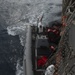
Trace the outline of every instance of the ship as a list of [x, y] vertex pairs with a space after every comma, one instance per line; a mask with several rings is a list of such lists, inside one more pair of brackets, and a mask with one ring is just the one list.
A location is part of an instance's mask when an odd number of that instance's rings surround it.
[[[51, 53], [47, 52], [47, 49], [45, 49], [49, 46], [48, 37], [47, 39], [46, 35], [40, 34], [38, 34], [38, 30], [37, 32], [38, 26], [36, 26], [29, 24], [31, 25], [26, 25], [27, 32], [26, 33], [26, 38], [24, 55], [23, 60], [23, 67], [24, 75], [46, 75], [44, 74], [46, 69], [50, 64], [51, 66], [51, 62], [56, 61], [56, 62], [58, 69], [56, 74], [59, 75], [75, 75], [75, 1], [73, 0], [62, 0], [62, 25], [61, 34], [61, 38], [57, 47], [57, 51], [51, 56], [48, 56]], [[47, 55], [48, 57], [48, 59], [45, 63], [44, 66], [40, 67], [38, 67], [37, 60], [41, 55]], [[40, 48], [45, 50], [43, 51], [39, 50], [41, 49], [38, 50], [38, 47], [42, 47]]]

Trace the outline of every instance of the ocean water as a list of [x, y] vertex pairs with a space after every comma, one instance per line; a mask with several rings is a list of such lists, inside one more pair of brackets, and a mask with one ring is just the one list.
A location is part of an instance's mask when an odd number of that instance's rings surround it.
[[[19, 36], [17, 35], [14, 36], [8, 35], [7, 30], [3, 30], [1, 31], [0, 32], [0, 75], [15, 75], [16, 71], [17, 60], [18, 60], [22, 61], [23, 53], [23, 48], [24, 48], [20, 43]], [[22, 64], [21, 62], [20, 64]]]
[[23, 63], [22, 65], [23, 57], [24, 50], [26, 31], [26, 27], [27, 23], [31, 23], [32, 25], [34, 22], [36, 26], [37, 18], [41, 15], [39, 14], [44, 13], [44, 16], [42, 21], [43, 25], [48, 25], [50, 22], [58, 20], [58, 22], [61, 18], [62, 2], [61, 0], [0, 0], [0, 75], [23, 75]]

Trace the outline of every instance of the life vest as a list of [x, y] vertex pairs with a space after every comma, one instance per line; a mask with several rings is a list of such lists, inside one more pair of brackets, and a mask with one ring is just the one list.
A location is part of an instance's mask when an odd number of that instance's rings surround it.
[[48, 29], [48, 32], [52, 32], [57, 35], [59, 35], [59, 30], [53, 29], [49, 28], [51, 29]]
[[39, 68], [40, 67], [44, 65], [45, 65], [46, 61], [47, 61], [47, 57], [46, 56], [42, 56], [39, 60], [38, 58], [37, 64]]

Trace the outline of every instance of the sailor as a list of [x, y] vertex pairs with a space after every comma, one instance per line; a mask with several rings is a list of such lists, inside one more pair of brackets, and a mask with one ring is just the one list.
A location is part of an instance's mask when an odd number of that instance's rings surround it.
[[49, 65], [46, 70], [45, 73], [45, 75], [53, 75], [55, 71], [55, 67], [52, 63], [52, 65]]
[[53, 27], [52, 27], [48, 29], [47, 32], [48, 37], [49, 41], [49, 42], [53, 43], [58, 44], [60, 39], [60, 31], [57, 29]]

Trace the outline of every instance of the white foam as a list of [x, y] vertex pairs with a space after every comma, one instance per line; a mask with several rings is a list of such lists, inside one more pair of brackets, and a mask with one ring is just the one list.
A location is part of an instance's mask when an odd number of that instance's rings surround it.
[[19, 36], [21, 45], [24, 46], [25, 44], [25, 36], [21, 35], [23, 36]]
[[8, 27], [7, 26], [7, 31], [9, 35], [15, 36], [17, 34], [15, 32]]
[[23, 72], [23, 66], [21, 66], [19, 60], [17, 61], [16, 70], [16, 75], [24, 75]]
[[19, 35], [21, 45], [24, 46], [24, 41], [25, 37], [26, 27], [25, 25], [21, 25], [17, 26], [13, 25], [15, 26], [8, 26], [7, 29], [8, 34], [13, 36], [18, 35]]

